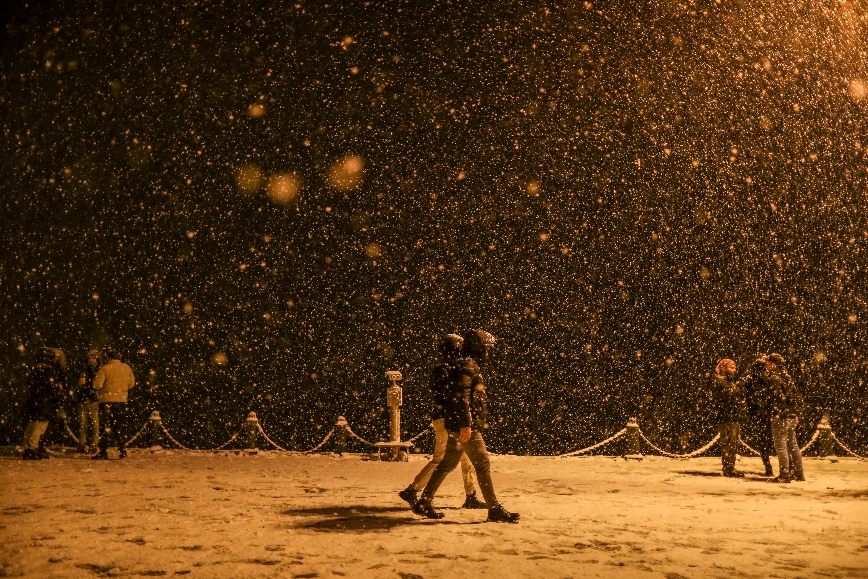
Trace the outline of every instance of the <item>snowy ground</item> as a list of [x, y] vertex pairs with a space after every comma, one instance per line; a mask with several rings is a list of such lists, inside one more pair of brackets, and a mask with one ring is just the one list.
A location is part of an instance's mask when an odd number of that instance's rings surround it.
[[390, 577], [407, 579], [441, 577], [663, 577], [868, 577], [868, 463], [850, 459], [806, 459], [807, 482], [781, 486], [764, 483], [759, 459], [745, 458], [739, 466], [750, 473], [743, 481], [719, 477], [719, 457], [680, 460], [652, 457], [639, 461], [602, 457], [566, 458], [493, 456], [494, 478], [502, 503], [523, 515], [519, 525], [483, 523], [487, 512], [456, 509], [463, 500], [459, 474], [455, 473], [444, 484], [439, 502], [447, 517], [439, 523], [416, 518], [396, 496], [424, 463], [424, 456], [413, 456], [410, 463], [375, 462], [364, 456], [305, 455], [268, 452], [247, 454], [133, 450], [125, 461], [95, 462], [70, 455], [40, 462], [17, 461], [8, 453], [0, 459], [0, 576], [58, 577], [130, 576], [249, 577]]

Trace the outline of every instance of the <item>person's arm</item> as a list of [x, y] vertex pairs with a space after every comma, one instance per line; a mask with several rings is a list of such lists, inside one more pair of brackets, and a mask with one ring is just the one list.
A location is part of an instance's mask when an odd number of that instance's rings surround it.
[[105, 372], [103, 368], [100, 368], [95, 377], [93, 381], [93, 387], [95, 391], [101, 390], [105, 382], [106, 378]]

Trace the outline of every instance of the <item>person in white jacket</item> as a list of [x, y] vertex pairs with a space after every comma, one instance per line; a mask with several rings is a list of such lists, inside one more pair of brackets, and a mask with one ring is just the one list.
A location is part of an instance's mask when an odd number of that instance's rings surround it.
[[119, 458], [124, 458], [127, 454], [124, 447], [125, 437], [121, 431], [127, 411], [128, 391], [135, 386], [135, 379], [131, 367], [122, 362], [119, 354], [111, 349], [107, 354], [108, 362], [100, 368], [93, 382], [93, 386], [97, 393], [99, 406], [99, 423], [104, 428], [99, 440], [99, 451], [92, 459], [99, 460], [108, 460], [108, 454], [109, 438], [113, 439], [117, 444], [119, 452]]

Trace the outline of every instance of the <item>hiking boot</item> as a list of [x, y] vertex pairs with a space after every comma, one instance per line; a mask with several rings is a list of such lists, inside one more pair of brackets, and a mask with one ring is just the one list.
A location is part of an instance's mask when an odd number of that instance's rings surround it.
[[512, 513], [508, 511], [498, 502], [495, 506], [489, 509], [487, 521], [490, 522], [500, 522], [517, 523], [520, 516], [518, 513]]
[[109, 458], [106, 451], [101, 451], [90, 458], [93, 460], [109, 460]]
[[773, 475], [773, 471], [771, 466], [769, 465], [770, 466], [766, 466], [765, 471], [763, 476], [770, 477], [774, 476]]
[[22, 457], [23, 460], [41, 460], [41, 455], [33, 449], [28, 448], [24, 450]]
[[467, 495], [464, 503], [461, 508], [466, 509], [484, 509], [488, 508], [486, 503], [480, 501], [477, 496], [475, 491], [473, 494]]
[[772, 483], [781, 483], [788, 484], [792, 481], [788, 478], [782, 477], [779, 476], [768, 480], [767, 482]]
[[120, 449], [119, 452], [119, 459], [123, 459], [127, 457], [127, 451], [124, 449]]
[[408, 486], [407, 488], [399, 492], [399, 497], [408, 503], [411, 509], [416, 505], [418, 501], [417, 492], [412, 486]]
[[798, 474], [793, 476], [791, 480], [795, 482], [804, 482], [805, 478], [803, 474]]
[[39, 456], [39, 459], [49, 459], [52, 457], [51, 456], [45, 448], [40, 448], [36, 451]]
[[441, 512], [435, 511], [433, 506], [430, 500], [423, 497], [415, 503], [415, 504], [412, 508], [413, 512], [426, 518], [433, 519], [442, 519], [445, 515]]
[[724, 471], [723, 476], [727, 477], [736, 478], [740, 478], [745, 476], [745, 473], [741, 471], [735, 470], [731, 470], [733, 471]]

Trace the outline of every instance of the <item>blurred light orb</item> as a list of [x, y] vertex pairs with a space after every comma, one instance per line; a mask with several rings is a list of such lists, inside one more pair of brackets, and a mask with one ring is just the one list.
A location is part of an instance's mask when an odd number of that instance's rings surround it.
[[848, 322], [852, 324], [855, 324], [858, 320], [858, 316], [855, 314], [850, 314], [848, 317]]
[[375, 258], [380, 256], [382, 252], [380, 244], [375, 242], [372, 242], [365, 247], [365, 251], [366, 255], [370, 258]]
[[364, 165], [364, 161], [361, 157], [354, 155], [348, 155], [337, 162], [331, 167], [328, 177], [329, 184], [334, 188], [343, 191], [350, 191], [356, 189], [361, 181]]
[[211, 360], [214, 365], [219, 366], [224, 366], [228, 363], [228, 359], [227, 355], [223, 352], [217, 352], [212, 356]]
[[527, 193], [531, 195], [538, 195], [540, 190], [539, 183], [535, 181], [530, 181], [526, 186]]
[[827, 361], [827, 356], [825, 352], [821, 350], [819, 350], [814, 354], [813, 359], [813, 361], [818, 364]]
[[185, 314], [189, 314], [193, 312], [193, 307], [191, 303], [190, 302], [186, 302], [183, 307], [183, 310]]
[[247, 112], [250, 117], [256, 119], [263, 117], [265, 113], [265, 106], [261, 104], [256, 103], [249, 106]]
[[278, 204], [284, 205], [293, 201], [298, 194], [301, 188], [301, 181], [294, 173], [281, 173], [270, 177], [266, 186], [267, 194], [272, 201]]
[[855, 100], [861, 100], [867, 96], [868, 96], [868, 83], [862, 80], [856, 79], [851, 81], [849, 85], [849, 89], [852, 97]]
[[261, 169], [256, 165], [246, 165], [238, 168], [235, 174], [236, 185], [241, 192], [249, 194], [254, 193], [259, 190], [262, 186], [264, 179]]

